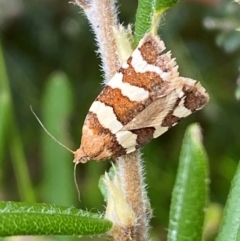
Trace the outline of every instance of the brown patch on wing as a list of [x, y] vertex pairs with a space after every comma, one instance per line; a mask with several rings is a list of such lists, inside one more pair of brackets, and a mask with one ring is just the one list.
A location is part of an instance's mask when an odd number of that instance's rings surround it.
[[139, 51], [140, 51], [142, 56], [147, 63], [151, 64], [155, 64], [157, 60], [158, 55], [158, 51], [151, 41], [150, 40], [146, 42], [140, 47], [139, 46]]
[[106, 86], [97, 98], [98, 101], [100, 101], [108, 106], [112, 107], [115, 114], [118, 120], [124, 125], [125, 125], [130, 121], [140, 112], [145, 108], [144, 104], [140, 102], [128, 100], [130, 99], [122, 94], [120, 89], [116, 88], [112, 88], [108, 86]]
[[169, 127], [169, 128], [173, 126], [175, 124], [179, 122], [181, 118], [177, 117], [173, 115], [172, 116], [172, 112], [168, 114], [164, 119], [161, 125], [161, 126], [165, 127]]
[[131, 131], [132, 133], [137, 134], [137, 148], [138, 148], [146, 144], [152, 140], [153, 138], [153, 136], [155, 129], [154, 127], [149, 127], [140, 129], [132, 130]]
[[173, 108], [166, 116], [163, 120], [162, 124], [161, 125], [161, 126], [166, 127], [171, 127], [176, 123], [178, 123], [181, 118], [178, 117], [174, 115], [173, 114], [174, 111], [179, 104], [181, 100], [181, 98], [179, 98], [176, 102]]
[[161, 88], [164, 86], [166, 86], [166, 82], [163, 81], [157, 73], [153, 72], [137, 73], [134, 69], [131, 64], [132, 57], [130, 57], [127, 62], [127, 64], [130, 66], [127, 68], [120, 68], [119, 73], [120, 71], [123, 75], [123, 82], [131, 84], [131, 85], [139, 87], [149, 91], [150, 92], [154, 92], [154, 91], [158, 92], [163, 89]]
[[180, 117], [173, 115], [174, 110], [177, 108], [181, 100], [184, 98], [184, 104], [185, 108], [186, 108], [192, 112], [194, 112], [202, 108], [208, 102], [209, 98], [209, 97], [204, 88], [198, 83], [194, 84], [195, 85], [184, 84], [182, 90], [185, 93], [182, 97], [177, 100], [172, 110], [167, 115], [164, 119], [162, 125], [163, 126], [171, 127], [175, 124], [178, 123], [181, 119]]
[[88, 157], [95, 160], [100, 161], [111, 158], [120, 156], [126, 154], [125, 150], [117, 141], [115, 135], [111, 133], [111, 131], [107, 129], [102, 127], [98, 120], [97, 115], [91, 112], [89, 112], [84, 123], [82, 137], [82, 139], [80, 148], [82, 149], [84, 153], [86, 153]]
[[183, 92], [184, 92], [186, 97], [185, 100], [184, 105], [185, 107], [193, 112], [203, 107], [208, 101], [208, 95], [206, 94], [201, 93], [195, 85], [194, 86], [190, 86], [186, 85], [183, 88]]

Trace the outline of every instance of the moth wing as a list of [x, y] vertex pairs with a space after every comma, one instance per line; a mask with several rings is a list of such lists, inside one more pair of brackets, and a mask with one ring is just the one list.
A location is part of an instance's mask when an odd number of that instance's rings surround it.
[[149, 105], [127, 124], [121, 129], [121, 131], [126, 130], [134, 130], [148, 127], [152, 127], [160, 125], [165, 117], [173, 108], [176, 102], [177, 96], [177, 92], [174, 90], [167, 95], [165, 95], [161, 96]]
[[[175, 88], [171, 88], [171, 91], [158, 97], [156, 100], [149, 105], [126, 125], [121, 130], [133, 130], [145, 128], [150, 127], [154, 127], [159, 130], [162, 128], [166, 127], [166, 130], [164, 132], [170, 127], [178, 123], [179, 120], [189, 115], [195, 111], [200, 109], [209, 101], [209, 97], [205, 89], [201, 85], [194, 80], [187, 78], [179, 77], [175, 83], [174, 82]], [[159, 133], [156, 137], [160, 135]]]

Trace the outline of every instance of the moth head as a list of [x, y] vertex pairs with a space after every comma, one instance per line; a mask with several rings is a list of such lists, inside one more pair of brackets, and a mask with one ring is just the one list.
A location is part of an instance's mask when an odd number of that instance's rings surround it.
[[77, 164], [80, 163], [85, 163], [91, 159], [87, 156], [87, 155], [82, 149], [81, 147], [75, 151], [74, 154], [74, 158], [73, 162]]

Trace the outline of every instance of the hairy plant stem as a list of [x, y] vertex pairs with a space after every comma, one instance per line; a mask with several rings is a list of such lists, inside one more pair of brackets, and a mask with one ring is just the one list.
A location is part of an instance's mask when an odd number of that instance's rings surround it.
[[125, 198], [128, 203], [132, 208], [136, 216], [137, 223], [135, 224], [133, 236], [133, 240], [144, 241], [148, 239], [148, 223], [151, 216], [151, 211], [145, 187], [144, 179], [143, 166], [140, 151], [135, 151], [135, 152], [125, 155], [121, 157], [117, 158], [116, 163], [119, 170], [119, 175], [120, 181], [122, 185]]
[[91, 25], [93, 31], [95, 35], [95, 38], [97, 43], [98, 49], [97, 53], [99, 53], [102, 61], [102, 70], [104, 74], [105, 84], [109, 81], [119, 68], [120, 66], [117, 50], [116, 42], [115, 39], [113, 29], [117, 27], [118, 24], [117, 13], [114, 0], [75, 0], [76, 4], [80, 6], [84, 11]]

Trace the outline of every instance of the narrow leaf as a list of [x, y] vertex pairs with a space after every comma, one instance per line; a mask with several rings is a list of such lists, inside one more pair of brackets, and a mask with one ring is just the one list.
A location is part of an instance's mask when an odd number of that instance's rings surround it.
[[225, 208], [224, 209], [222, 221], [220, 227], [219, 233], [217, 238], [216, 241], [235, 240], [240, 240], [240, 164], [238, 164], [238, 167], [235, 175], [232, 182], [230, 191]]
[[0, 44], [0, 117], [1, 115], [0, 122], [0, 183], [2, 183], [2, 175], [3, 168], [2, 168], [4, 153], [5, 155], [6, 140], [7, 134], [6, 132], [9, 118], [10, 102], [10, 94], [8, 86], [8, 81], [3, 54], [2, 53], [1, 42]]
[[84, 210], [78, 209], [72, 206], [68, 207], [57, 205], [41, 203], [34, 203], [14, 202], [10, 201], [4, 202], [6, 201], [1, 201], [0, 204], [0, 214], [7, 213], [25, 213], [54, 214], [64, 214], [80, 216], [85, 217], [98, 218], [102, 218], [103, 216], [102, 214], [94, 213], [89, 212]]
[[193, 124], [187, 130], [184, 138], [180, 156], [180, 160], [177, 177], [172, 196], [172, 200], [170, 214], [169, 228], [168, 241], [183, 241], [192, 240], [197, 241], [202, 239], [202, 234], [204, 219], [204, 211], [208, 198], [208, 164], [206, 155], [203, 147], [201, 143], [201, 135], [199, 125]]
[[[14, 111], [12, 103], [12, 98], [9, 85], [9, 81], [4, 63], [4, 59], [1, 46], [0, 47], [0, 102], [1, 100], [0, 109], [0, 114], [1, 118], [0, 123], [0, 154], [3, 155], [4, 145], [9, 147], [10, 152], [14, 170], [17, 181], [18, 189], [20, 195], [22, 200], [29, 201], [35, 201], [35, 197], [30, 178], [26, 159], [23, 146], [21, 139], [20, 133], [16, 123], [15, 118]], [[8, 130], [8, 133], [5, 131]]]
[[70, 236], [79, 235], [95, 235], [102, 234], [108, 231], [112, 226], [111, 222], [106, 220], [82, 217], [73, 216], [61, 214], [62, 215], [52, 214], [37, 214], [33, 213], [27, 214], [20, 214], [14, 213], [12, 214], [5, 214], [1, 215], [0, 224], [0, 236], [10, 236], [33, 235], [72, 235]]
[[111, 222], [102, 218], [97, 214], [92, 214], [88, 212], [71, 207], [64, 207], [55, 205], [41, 204], [33, 204], [10, 202], [0, 202], [0, 236], [2, 237], [6, 236], [33, 235], [96, 235], [106, 233], [112, 226]]
[[176, 4], [179, 0], [156, 0], [155, 3], [155, 8], [156, 12], [161, 12], [171, 7]]
[[136, 46], [140, 40], [147, 32], [151, 32], [157, 35], [157, 31], [160, 23], [160, 19], [162, 15], [165, 10], [171, 7], [179, 1], [177, 0], [139, 0], [138, 2], [138, 6], [136, 16], [135, 26], [134, 41]]
[[154, 0], [139, 0], [138, 2], [138, 6], [136, 16], [135, 27], [134, 40], [136, 46], [140, 40], [145, 34], [147, 32], [151, 29], [152, 20], [153, 12]]
[[[71, 153], [56, 143], [44, 132], [42, 132], [42, 145], [43, 177], [43, 184], [42, 189], [44, 197], [44, 200], [50, 203], [54, 203], [64, 205], [68, 205], [75, 202], [73, 201], [78, 199], [73, 180], [73, 165], [71, 161], [73, 157], [72, 153]], [[69, 119], [72, 109], [72, 91], [69, 80], [65, 74], [61, 72], [56, 72], [49, 77], [45, 90], [42, 103], [43, 119], [43, 123], [53, 136], [61, 142], [65, 143], [65, 145], [69, 145]], [[67, 195], [65, 194], [67, 189]]]
[[[4, 157], [6, 144], [6, 140], [7, 134], [6, 132], [9, 121], [10, 102], [9, 96], [8, 93], [0, 91], [0, 117], [1, 115], [0, 122], [0, 166], [2, 167], [3, 157]], [[3, 175], [0, 175], [0, 179], [1, 181], [1, 176]], [[0, 173], [2, 170], [2, 168], [1, 168]], [[1, 63], [1, 59], [0, 61]], [[1, 80], [1, 76], [0, 78]]]

